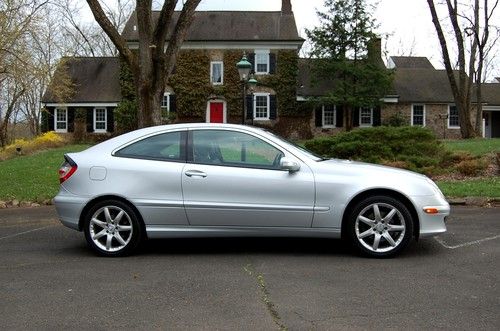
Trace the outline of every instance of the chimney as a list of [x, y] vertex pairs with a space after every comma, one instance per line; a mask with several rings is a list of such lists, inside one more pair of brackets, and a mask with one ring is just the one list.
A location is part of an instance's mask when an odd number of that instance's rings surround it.
[[292, 13], [292, 9], [291, 0], [282, 0], [282, 7], [281, 11], [282, 15], [291, 15]]
[[382, 61], [382, 42], [381, 38], [377, 37], [376, 37], [369, 41], [368, 46], [368, 59], [377, 63]]

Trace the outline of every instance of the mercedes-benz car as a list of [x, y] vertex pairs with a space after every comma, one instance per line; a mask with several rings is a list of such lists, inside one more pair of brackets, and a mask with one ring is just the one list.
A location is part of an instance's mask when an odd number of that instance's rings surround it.
[[59, 170], [60, 190], [54, 201], [61, 223], [73, 229], [84, 232], [88, 245], [102, 256], [120, 256], [132, 253], [145, 238], [214, 237], [310, 237], [345, 238], [361, 253], [375, 257], [385, 257], [397, 255], [414, 239], [433, 236], [446, 231], [445, 220], [450, 210], [449, 204], [435, 183], [426, 176], [409, 171], [371, 164], [319, 157], [265, 130], [249, 126], [222, 124], [177, 124], [140, 129], [111, 139], [77, 153], [65, 154], [65, 161]]

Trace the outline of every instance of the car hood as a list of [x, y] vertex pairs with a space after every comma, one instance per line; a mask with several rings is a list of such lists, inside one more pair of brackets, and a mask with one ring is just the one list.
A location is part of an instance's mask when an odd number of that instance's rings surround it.
[[324, 167], [327, 168], [339, 170], [354, 174], [365, 175], [369, 174], [378, 175], [390, 175], [403, 176], [407, 178], [410, 177], [417, 179], [427, 179], [426, 176], [412, 171], [381, 165], [362, 162], [348, 160], [338, 159], [329, 159], [321, 162]]
[[428, 195], [435, 195], [437, 186], [427, 177], [411, 171], [385, 166], [367, 163], [337, 159], [331, 159], [318, 162], [314, 165], [317, 183], [331, 184], [335, 184], [338, 189], [352, 189], [356, 191], [360, 191], [379, 188], [394, 190], [409, 195], [419, 196]]

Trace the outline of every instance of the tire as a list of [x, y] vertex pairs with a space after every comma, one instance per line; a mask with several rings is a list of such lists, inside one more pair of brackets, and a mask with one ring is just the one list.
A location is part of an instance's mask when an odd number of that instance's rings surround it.
[[84, 231], [86, 240], [88, 244], [98, 255], [110, 257], [116, 257], [129, 255], [135, 251], [139, 245], [142, 237], [143, 229], [142, 224], [133, 209], [123, 202], [115, 200], [101, 201], [92, 206], [85, 216], [84, 225]]
[[365, 256], [382, 258], [395, 256], [407, 247], [413, 235], [413, 220], [410, 212], [406, 206], [401, 202], [394, 198], [386, 196], [373, 196], [363, 200], [356, 205], [350, 215], [347, 228], [350, 241], [356, 250], [360, 253]]

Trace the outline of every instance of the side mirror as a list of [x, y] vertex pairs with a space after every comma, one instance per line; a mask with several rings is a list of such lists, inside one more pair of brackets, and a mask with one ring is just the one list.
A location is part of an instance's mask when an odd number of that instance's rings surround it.
[[295, 161], [291, 159], [286, 157], [282, 157], [280, 161], [280, 169], [283, 170], [291, 172], [295, 172], [299, 170], [300, 168], [300, 164]]

